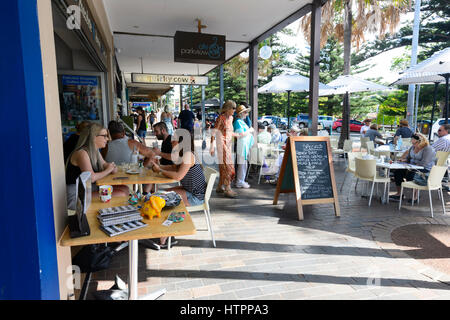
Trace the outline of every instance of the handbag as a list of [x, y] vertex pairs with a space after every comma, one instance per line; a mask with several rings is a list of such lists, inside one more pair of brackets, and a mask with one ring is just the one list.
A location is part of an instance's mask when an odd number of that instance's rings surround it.
[[109, 267], [112, 258], [116, 251], [113, 249], [111, 247], [99, 244], [94, 244], [85, 246], [74, 256], [73, 261], [73, 265], [77, 265], [82, 273], [94, 272], [106, 269]]
[[413, 182], [417, 184], [418, 185], [423, 186], [427, 186], [428, 174], [418, 171], [416, 171], [413, 177]]

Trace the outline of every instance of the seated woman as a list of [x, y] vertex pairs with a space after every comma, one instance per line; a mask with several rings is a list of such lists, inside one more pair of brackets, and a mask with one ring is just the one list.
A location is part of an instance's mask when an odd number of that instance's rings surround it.
[[[170, 165], [159, 165], [154, 160], [150, 162], [153, 171], [180, 182], [181, 186], [174, 187], [166, 190], [177, 192], [181, 196], [183, 201], [186, 206], [194, 206], [204, 203], [206, 188], [206, 181], [201, 164], [199, 162], [196, 158], [194, 152], [194, 136], [187, 134], [183, 135], [183, 139], [190, 140], [185, 143], [175, 133], [172, 137], [179, 142], [181, 149], [179, 153], [179, 159], [171, 159], [178, 164]], [[167, 247], [166, 242], [167, 238], [160, 238], [160, 246], [163, 248]], [[174, 237], [171, 242], [172, 245], [176, 244]]]
[[[107, 129], [99, 124], [95, 123], [85, 129], [81, 133], [74, 151], [69, 156], [66, 165], [66, 174], [67, 194], [68, 208], [74, 209], [76, 205], [75, 196], [75, 186], [76, 180], [82, 172], [88, 171], [91, 172], [92, 190], [93, 190], [92, 197], [98, 197], [98, 187], [93, 183], [103, 178], [112, 173], [116, 173], [117, 169], [115, 164], [106, 162], [98, 150], [106, 146], [109, 137]], [[129, 192], [128, 186], [113, 186], [113, 196], [127, 196]]]
[[[435, 153], [434, 149], [430, 146], [427, 138], [423, 135], [419, 133], [412, 134], [411, 141], [412, 145], [409, 150], [404, 153], [399, 161], [408, 163], [424, 167], [421, 171], [425, 173], [429, 172], [434, 164]], [[413, 179], [415, 172], [405, 169], [394, 170], [395, 183], [398, 192], [394, 195], [389, 198], [395, 201], [400, 199], [401, 184], [405, 178], [408, 181], [414, 180]], [[413, 198], [415, 202], [414, 193]]]

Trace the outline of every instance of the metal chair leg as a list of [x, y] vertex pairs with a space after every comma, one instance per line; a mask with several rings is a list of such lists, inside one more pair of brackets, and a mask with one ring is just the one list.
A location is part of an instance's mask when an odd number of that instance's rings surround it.
[[371, 206], [371, 202], [374, 188], [375, 184], [375, 181], [374, 183], [373, 181], [370, 195], [369, 202], [369, 208]]
[[442, 189], [441, 187], [438, 191], [438, 193], [440, 192], [442, 205], [443, 211], [444, 216], [446, 214], [445, 207], [444, 198]]
[[399, 203], [399, 211], [401, 208], [402, 201], [403, 191], [403, 186], [401, 186], [400, 200]]
[[430, 208], [431, 212], [431, 216], [433, 219], [433, 208], [432, 203], [431, 190], [428, 190], [429, 194]]
[[344, 177], [344, 179], [343, 180], [340, 188], [340, 192], [342, 192], [342, 189], [348, 173], [346, 170]]
[[261, 164], [260, 169], [258, 181], [258, 184], [260, 184], [261, 177], [262, 171], [263, 166]]
[[210, 213], [209, 209], [205, 209], [207, 210], [204, 210], [206, 216], [208, 227], [209, 232], [210, 230], [211, 237], [213, 244], [214, 247], [216, 247], [212, 225]]

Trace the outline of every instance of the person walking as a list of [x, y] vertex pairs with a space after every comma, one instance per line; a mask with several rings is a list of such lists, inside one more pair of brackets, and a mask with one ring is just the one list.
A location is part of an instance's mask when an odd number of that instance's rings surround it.
[[223, 105], [220, 114], [215, 123], [215, 134], [211, 134], [211, 142], [210, 153], [213, 157], [215, 153], [214, 141], [216, 140], [216, 144], [218, 149], [219, 173], [219, 183], [216, 192], [219, 193], [224, 193], [225, 196], [231, 198], [235, 198], [238, 194], [231, 189], [231, 182], [234, 178], [235, 172], [232, 155], [232, 138], [239, 135], [235, 134], [233, 128], [233, 115], [236, 108], [236, 103], [232, 100], [227, 100]]
[[153, 131], [153, 123], [154, 123], [156, 119], [156, 115], [155, 115], [154, 111], [151, 111], [150, 115], [148, 117], [148, 121], [150, 125], [151, 130]]
[[187, 130], [192, 134], [194, 125], [195, 115], [190, 109], [190, 108], [189, 104], [185, 104], [184, 109], [180, 113], [178, 117], [179, 121], [180, 127]]
[[137, 130], [138, 136], [142, 138], [143, 142], [142, 142], [145, 147], [146, 143], [145, 141], [147, 128], [145, 111], [144, 111], [142, 107], [140, 107], [136, 110], [138, 111], [137, 124]]

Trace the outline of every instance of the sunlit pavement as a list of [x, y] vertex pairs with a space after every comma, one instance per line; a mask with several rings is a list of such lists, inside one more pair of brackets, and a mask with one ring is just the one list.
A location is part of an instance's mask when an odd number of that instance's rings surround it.
[[[435, 212], [434, 219], [430, 219], [429, 202], [424, 198], [419, 206], [412, 207], [406, 203], [399, 212], [397, 201], [382, 205], [378, 198], [368, 208], [368, 199], [360, 196], [365, 183], [359, 183], [357, 194], [354, 189], [354, 181], [348, 177], [339, 198], [342, 217], [335, 217], [332, 205], [304, 206], [304, 221], [298, 221], [293, 195], [281, 195], [279, 205], [272, 205], [275, 186], [263, 181], [258, 186], [257, 181], [258, 176], [255, 172], [249, 176], [250, 189], [235, 189], [239, 194], [236, 199], [225, 198], [213, 191], [210, 202], [214, 233], [217, 247], [213, 248], [203, 212], [196, 212], [191, 215], [198, 231], [195, 235], [178, 238], [179, 244], [170, 250], [156, 251], [139, 246], [139, 294], [143, 295], [165, 287], [168, 292], [159, 299], [398, 299], [450, 299], [450, 276], [439, 272], [411, 258], [393, 244], [390, 235], [391, 231], [400, 226], [418, 223], [432, 223], [448, 225], [450, 221], [450, 214], [444, 216], [436, 193], [433, 199]], [[124, 249], [115, 256], [110, 269], [94, 273], [88, 298], [92, 299], [92, 291], [111, 288], [116, 274], [126, 281], [128, 273], [128, 250]], [[344, 175], [345, 164], [342, 158], [337, 158], [334, 162], [337, 183], [339, 188]], [[449, 194], [444, 192], [448, 212]], [[151, 143], [155, 137], [148, 137], [147, 141]], [[196, 146], [201, 146], [201, 141], [196, 141]]]

